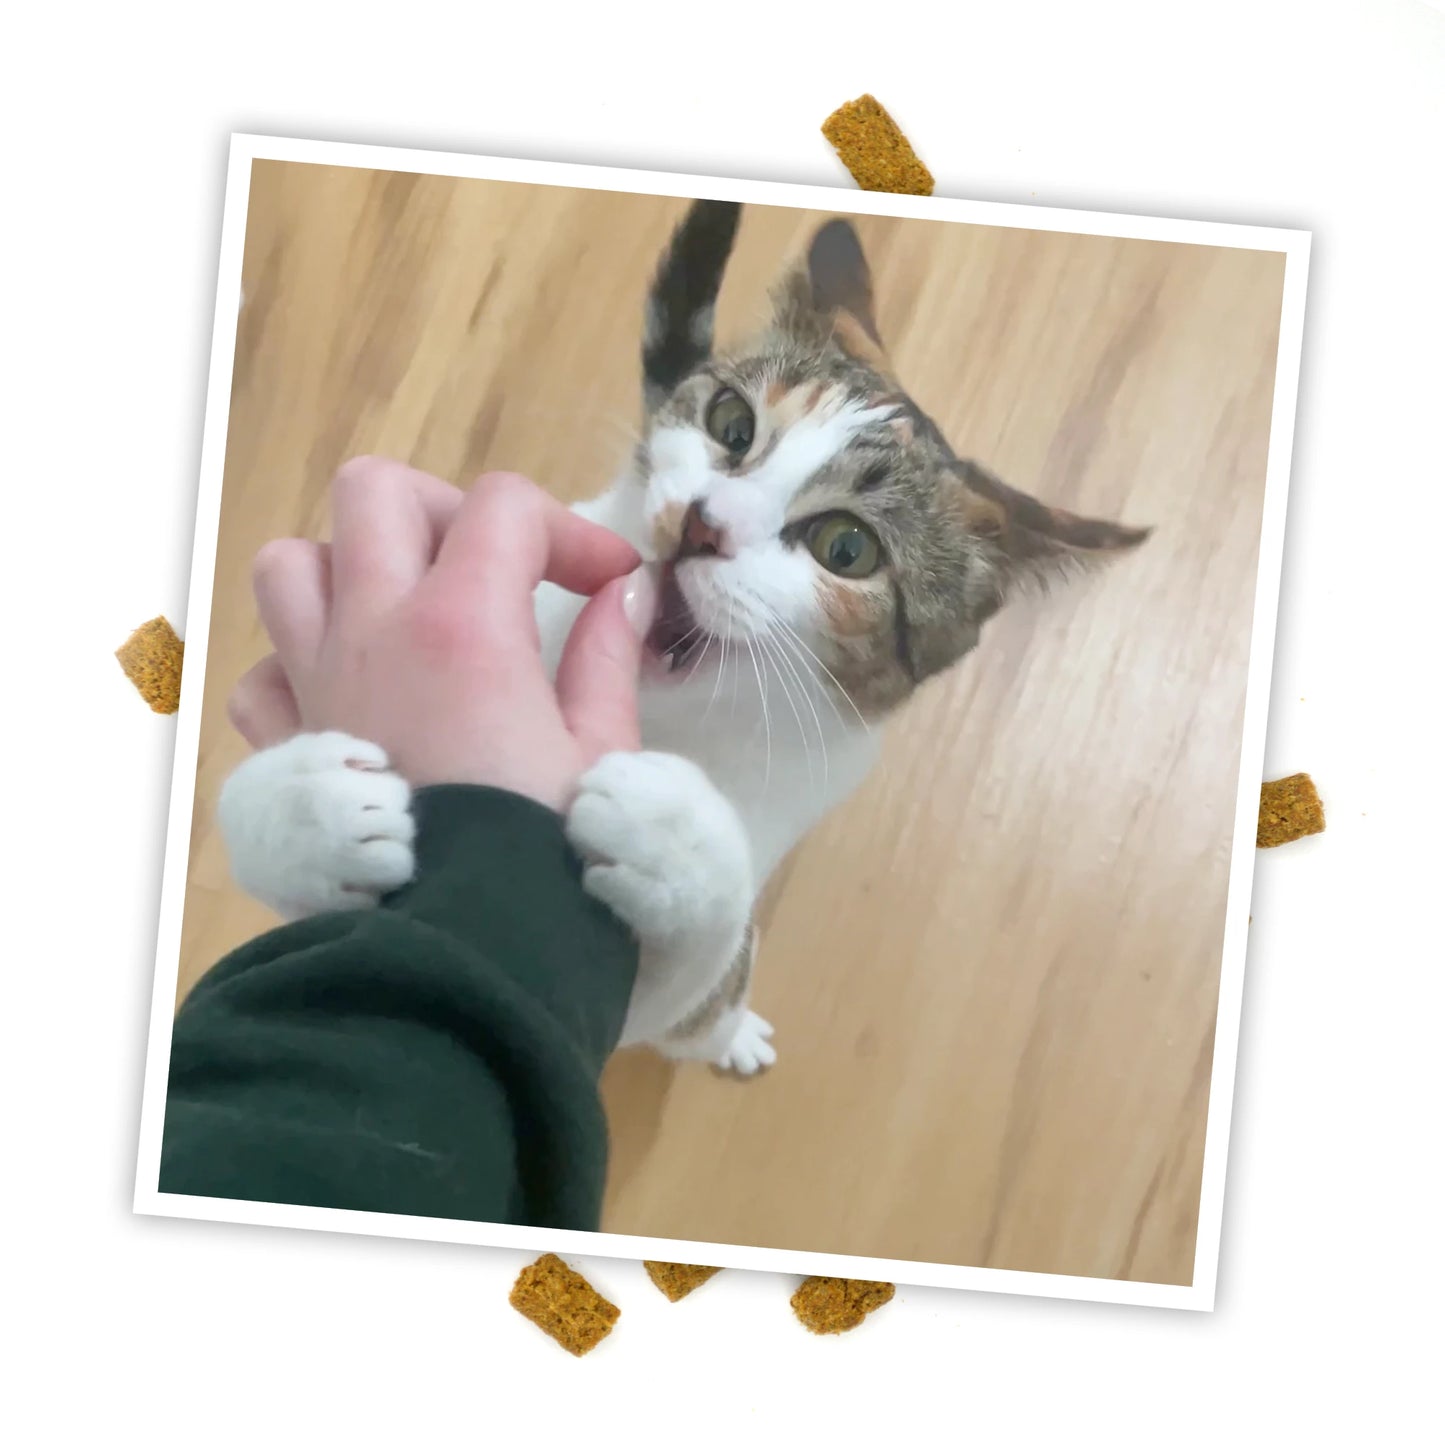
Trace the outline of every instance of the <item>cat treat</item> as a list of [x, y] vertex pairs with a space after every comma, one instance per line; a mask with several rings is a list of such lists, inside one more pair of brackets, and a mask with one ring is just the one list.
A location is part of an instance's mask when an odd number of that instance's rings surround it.
[[816, 1334], [834, 1334], [848, 1331], [861, 1324], [867, 1315], [889, 1302], [895, 1295], [895, 1286], [889, 1283], [826, 1277], [811, 1277], [803, 1282], [791, 1298], [794, 1313], [807, 1329]]
[[154, 712], [172, 715], [178, 710], [184, 646], [165, 617], [157, 617], [138, 628], [115, 654], [124, 672]]
[[620, 1310], [596, 1291], [584, 1277], [571, 1269], [554, 1254], [547, 1253], [521, 1271], [510, 1295], [510, 1304], [574, 1356], [582, 1357], [607, 1337], [620, 1314]]
[[672, 1302], [678, 1302], [696, 1289], [720, 1271], [720, 1267], [712, 1267], [652, 1261], [643, 1261], [645, 1270], [658, 1289]]
[[1322, 803], [1312, 780], [1308, 774], [1301, 773], [1262, 784], [1257, 829], [1257, 848], [1273, 847], [1324, 831], [1325, 821]]
[[934, 180], [892, 118], [873, 96], [867, 94], [838, 108], [823, 124], [822, 131], [860, 188], [867, 190], [926, 196], [933, 195]]

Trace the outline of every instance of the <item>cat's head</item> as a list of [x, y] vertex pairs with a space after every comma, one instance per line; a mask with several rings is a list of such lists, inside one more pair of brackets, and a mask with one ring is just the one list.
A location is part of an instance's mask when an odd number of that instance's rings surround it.
[[804, 259], [775, 287], [771, 322], [747, 344], [722, 354], [713, 350], [713, 309], [739, 220], [739, 205], [701, 200], [690, 209], [659, 266], [647, 304], [643, 354], [646, 430], [636, 458], [647, 533], [663, 568], [662, 604], [650, 643], [677, 680], [713, 686], [730, 653], [783, 662], [841, 690], [864, 714], [882, 714], [975, 646], [981, 626], [1020, 583], [1108, 557], [1137, 546], [1149, 533], [1047, 507], [956, 455], [933, 423], [903, 392], [886, 357], [874, 319], [870, 273], [855, 230], [844, 220], [833, 220], [818, 230]]

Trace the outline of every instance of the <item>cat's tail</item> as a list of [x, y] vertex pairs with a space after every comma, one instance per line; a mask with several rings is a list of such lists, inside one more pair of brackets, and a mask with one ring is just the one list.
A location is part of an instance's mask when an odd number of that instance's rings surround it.
[[645, 401], [649, 412], [655, 410], [685, 377], [711, 355], [715, 303], [740, 220], [741, 203], [703, 200], [695, 201], [674, 233], [655, 275], [646, 308], [642, 360]]

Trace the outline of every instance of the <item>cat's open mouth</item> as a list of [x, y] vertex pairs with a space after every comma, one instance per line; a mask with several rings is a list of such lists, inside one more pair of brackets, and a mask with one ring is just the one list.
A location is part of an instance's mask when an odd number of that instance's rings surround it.
[[677, 580], [675, 563], [669, 562], [662, 566], [658, 581], [658, 599], [656, 616], [647, 639], [647, 646], [661, 661], [665, 670], [672, 672], [698, 658], [712, 640], [712, 635], [699, 625]]

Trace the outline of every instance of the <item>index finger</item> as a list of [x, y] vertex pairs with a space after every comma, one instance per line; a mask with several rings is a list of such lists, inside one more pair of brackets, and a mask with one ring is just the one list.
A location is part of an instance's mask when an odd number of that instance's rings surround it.
[[583, 517], [523, 477], [508, 472], [484, 475], [464, 497], [441, 544], [434, 571], [439, 584], [450, 585], [461, 580], [482, 604], [507, 614], [520, 605], [531, 615], [531, 594], [543, 580], [582, 595], [593, 595], [613, 579], [635, 570], [641, 559], [636, 549], [611, 530]]

